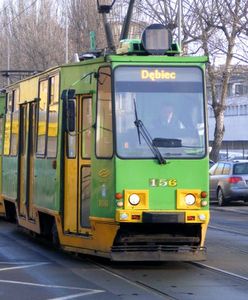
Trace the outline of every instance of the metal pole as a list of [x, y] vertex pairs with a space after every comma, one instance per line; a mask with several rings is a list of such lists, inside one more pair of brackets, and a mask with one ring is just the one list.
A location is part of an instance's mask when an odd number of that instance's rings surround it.
[[[9, 33], [8, 31], [7, 42], [7, 69], [9, 72], [10, 68], [10, 42]], [[7, 71], [7, 85], [11, 84], [10, 83], [9, 73]]]
[[181, 39], [183, 38], [181, 38], [182, 22], [182, 0], [178, 0], [178, 43], [181, 51], [182, 44]]
[[112, 32], [109, 22], [108, 24], [106, 13], [102, 13], [104, 25], [105, 32], [107, 41], [108, 47], [111, 51], [115, 51], [115, 46]]
[[120, 38], [120, 40], [127, 39], [130, 25], [132, 14], [134, 4], [135, 0], [130, 0], [126, 16], [124, 20], [124, 24], [123, 24], [121, 33]]
[[65, 19], [66, 17], [65, 32], [65, 61], [67, 64], [69, 60], [68, 56], [69, 58], [68, 51], [69, 53], [68, 48], [68, 33], [69, 35], [68, 31], [69, 27], [68, 29], [69, 25], [68, 27], [68, 14], [67, 3], [66, 5], [66, 14]]

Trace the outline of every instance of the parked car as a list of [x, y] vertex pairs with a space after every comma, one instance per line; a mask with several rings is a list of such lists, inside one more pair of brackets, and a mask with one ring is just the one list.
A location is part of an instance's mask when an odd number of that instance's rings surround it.
[[235, 160], [231, 161], [227, 160], [228, 161], [220, 161], [215, 164], [211, 167], [209, 171], [210, 177], [210, 200], [217, 200], [219, 205], [222, 206], [226, 205], [230, 201], [241, 200], [248, 201], [248, 160]]
[[209, 168], [211, 168], [215, 163], [213, 160], [209, 160]]

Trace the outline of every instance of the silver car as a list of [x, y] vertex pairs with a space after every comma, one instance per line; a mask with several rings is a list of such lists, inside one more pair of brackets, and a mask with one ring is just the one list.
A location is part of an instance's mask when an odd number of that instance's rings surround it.
[[216, 200], [217, 198], [219, 206], [223, 206], [229, 202], [229, 201], [240, 200], [248, 201], [248, 160], [238, 160], [230, 161], [220, 161], [215, 164], [211, 167], [209, 171], [210, 177], [210, 200]]

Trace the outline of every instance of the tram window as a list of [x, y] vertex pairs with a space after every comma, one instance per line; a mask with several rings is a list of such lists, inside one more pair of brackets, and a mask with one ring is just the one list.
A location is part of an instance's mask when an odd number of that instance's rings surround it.
[[4, 135], [5, 136], [4, 140], [4, 155], [17, 155], [18, 138], [19, 128], [19, 113], [18, 109], [19, 105], [19, 88], [16, 88], [8, 93], [7, 96], [7, 110]]
[[96, 156], [103, 158], [110, 158], [113, 154], [113, 142], [112, 119], [112, 110], [111, 87], [111, 71], [109, 67], [104, 67], [99, 69], [98, 87], [97, 110], [96, 133]]
[[47, 107], [48, 87], [48, 80], [44, 80], [39, 83], [39, 99], [40, 97], [39, 106], [38, 125], [38, 129], [37, 127], [38, 132], [37, 137], [38, 135], [37, 142], [37, 154], [40, 155], [45, 155], [46, 138], [47, 118]]
[[4, 117], [0, 116], [0, 154], [2, 154], [2, 139], [3, 133], [2, 135], [3, 125], [3, 118]]
[[12, 109], [12, 92], [9, 92], [6, 97], [7, 97], [7, 113], [5, 119], [4, 139], [4, 155], [9, 155], [10, 153], [10, 149], [11, 131], [11, 123], [12, 113], [11, 115]]
[[[4, 113], [3, 110], [1, 115], [0, 113], [0, 155], [2, 154], [3, 150], [3, 130], [4, 126], [3, 128], [4, 122]], [[5, 99], [4, 95], [3, 97], [2, 95], [1, 105], [2, 103]], [[4, 109], [4, 106], [2, 106], [1, 109]]]
[[20, 113], [20, 147], [20, 154], [23, 155], [24, 155], [26, 151], [26, 147], [27, 129], [27, 107], [23, 106], [21, 106]]
[[89, 217], [90, 213], [90, 209], [91, 189], [91, 184], [90, 186], [91, 180], [91, 167], [89, 166], [83, 166], [81, 170], [81, 180], [80, 185], [81, 183], [81, 196], [80, 223], [82, 227], [90, 227]]
[[17, 155], [18, 146], [18, 142], [19, 124], [19, 89], [17, 89], [13, 91], [12, 96], [12, 115], [11, 138], [11, 147], [10, 154], [14, 156]]
[[[77, 127], [78, 122], [77, 117], [77, 101], [72, 99], [70, 99], [70, 103], [71, 103], [75, 110], [74, 112], [75, 114], [75, 124], [76, 126], [72, 126], [74, 130], [75, 131], [69, 131], [69, 127], [68, 129], [67, 136], [67, 154], [68, 158], [74, 158], [76, 157], [77, 145]], [[69, 124], [66, 126], [71, 127]]]
[[13, 94], [12, 98], [13, 96], [13, 107], [12, 111], [19, 111], [19, 101], [20, 101], [19, 97], [20, 91], [19, 93], [19, 88], [18, 88], [14, 90], [12, 96]]
[[69, 133], [68, 134], [68, 147], [67, 154], [68, 158], [75, 158], [76, 156], [76, 144], [77, 138], [76, 140], [77, 135], [76, 134], [76, 130], [75, 132]]
[[48, 120], [48, 128], [47, 147], [47, 156], [50, 157], [56, 157], [57, 149], [57, 143], [58, 123], [59, 95], [59, 75], [58, 75], [51, 77], [49, 80], [49, 98], [48, 115], [49, 113]]
[[9, 92], [7, 95], [7, 110], [8, 112], [12, 112], [13, 106], [12, 92]]
[[83, 98], [83, 106], [82, 131], [82, 158], [90, 158], [91, 150], [91, 136], [92, 116], [92, 109], [91, 98]]
[[4, 142], [4, 155], [9, 155], [10, 153], [10, 141], [11, 125], [11, 113], [8, 112], [6, 115], [5, 124]]

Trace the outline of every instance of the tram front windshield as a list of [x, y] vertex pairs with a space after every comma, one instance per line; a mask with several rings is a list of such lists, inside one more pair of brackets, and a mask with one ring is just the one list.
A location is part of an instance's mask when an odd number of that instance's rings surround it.
[[116, 147], [117, 155], [122, 158], [153, 158], [157, 155], [153, 148], [156, 147], [164, 158], [200, 158], [205, 156], [206, 150], [206, 145], [204, 109], [204, 95], [203, 74], [201, 69], [197, 67], [133, 67], [119, 67], [115, 69], [115, 114], [116, 136]]

